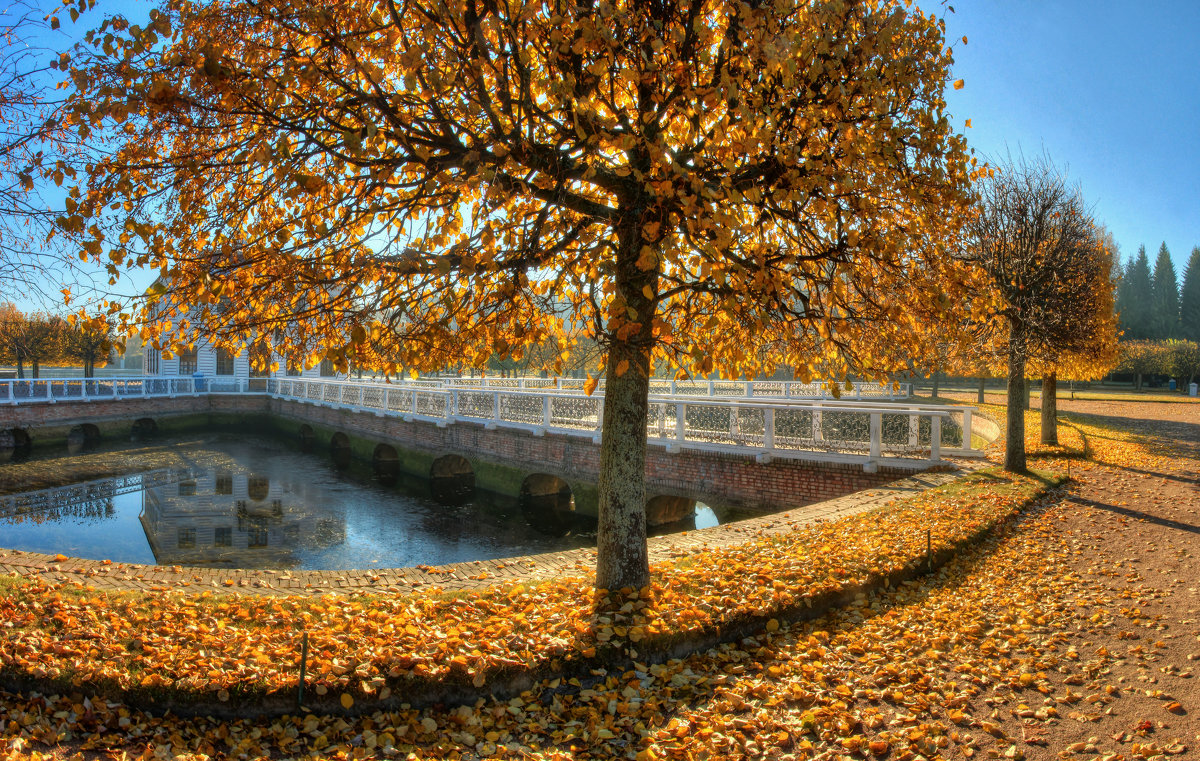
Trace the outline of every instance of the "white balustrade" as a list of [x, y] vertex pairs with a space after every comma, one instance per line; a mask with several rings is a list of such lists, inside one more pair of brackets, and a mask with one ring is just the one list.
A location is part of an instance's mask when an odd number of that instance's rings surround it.
[[[646, 427], [649, 439], [674, 451], [689, 449], [739, 452], [757, 455], [761, 461], [779, 458], [835, 460], [861, 463], [870, 471], [889, 459], [901, 458], [937, 463], [943, 455], [980, 456], [970, 440], [974, 408], [870, 401], [872, 391], [865, 385], [856, 393], [862, 400], [809, 397], [816, 385], [777, 381], [677, 381], [653, 379]], [[422, 379], [384, 384], [374, 381], [289, 378], [235, 379], [231, 376], [0, 380], [0, 404], [20, 405], [209, 394], [266, 395], [282, 399], [449, 425], [461, 421], [477, 422], [489, 428], [516, 428], [542, 435], [548, 432], [599, 438], [603, 417], [603, 388], [588, 396], [576, 379]], [[943, 434], [951, 431], [953, 446], [943, 446]], [[889, 389], [874, 387], [880, 395]]]

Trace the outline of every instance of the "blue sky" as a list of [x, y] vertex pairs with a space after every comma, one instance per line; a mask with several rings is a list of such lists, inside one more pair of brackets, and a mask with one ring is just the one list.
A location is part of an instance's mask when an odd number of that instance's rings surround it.
[[971, 145], [985, 155], [1045, 153], [1079, 183], [1098, 220], [1109, 227], [1126, 259], [1145, 243], [1152, 260], [1163, 240], [1168, 244], [1180, 278], [1193, 246], [1200, 245], [1200, 44], [1200, 3], [1195, 0], [1137, 2], [1096, 0], [951, 0], [956, 12], [947, 16], [947, 36], [953, 40], [965, 35], [969, 43], [956, 45], [954, 75], [966, 81], [963, 90], [949, 92], [948, 102], [960, 128], [967, 117], [973, 126], [965, 132]]
[[[973, 126], [965, 131], [972, 146], [985, 157], [1045, 153], [1079, 183], [1098, 220], [1110, 228], [1126, 259], [1143, 243], [1153, 258], [1163, 240], [1171, 250], [1180, 278], [1192, 247], [1200, 244], [1200, 51], [1194, 36], [1200, 28], [1200, 0], [1180, 0], [1133, 3], [1110, 0], [951, 0], [957, 12], [946, 15], [948, 39], [968, 38], [968, 44], [955, 43], [954, 77], [966, 80], [963, 90], [948, 89], [949, 106], [960, 130], [969, 117]], [[107, 13], [121, 12], [140, 22], [151, 5], [143, 0], [113, 0], [100, 5], [77, 29]], [[142, 289], [153, 279], [149, 274], [124, 281], [124, 292]], [[937, 0], [923, 0], [926, 10], [946, 13]]]

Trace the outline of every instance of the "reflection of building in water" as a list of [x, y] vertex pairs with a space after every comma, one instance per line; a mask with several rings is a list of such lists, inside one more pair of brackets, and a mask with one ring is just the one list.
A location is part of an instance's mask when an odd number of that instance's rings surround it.
[[[310, 494], [310, 487], [230, 469], [215, 469], [172, 483], [147, 488], [143, 493], [143, 506], [140, 519], [157, 562], [166, 565], [214, 565], [228, 567], [293, 567], [299, 562], [294, 553], [300, 548], [321, 549], [345, 542], [345, 519], [341, 514], [327, 509], [325, 496]], [[320, 504], [324, 508], [315, 513], [309, 508]]]

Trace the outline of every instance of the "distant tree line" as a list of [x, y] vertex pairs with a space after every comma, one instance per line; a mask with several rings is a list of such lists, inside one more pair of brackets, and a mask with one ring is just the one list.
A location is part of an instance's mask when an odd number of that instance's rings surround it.
[[1138, 251], [1123, 267], [1116, 295], [1116, 304], [1123, 339], [1160, 341], [1174, 339], [1200, 341], [1200, 246], [1193, 248], [1180, 287], [1167, 245], [1163, 243], [1160, 248], [1152, 271], [1145, 247], [1141, 246]]
[[1133, 375], [1136, 388], [1140, 390], [1145, 376], [1165, 376], [1180, 380], [1184, 387], [1200, 376], [1200, 342], [1183, 339], [1170, 339], [1162, 341], [1134, 340], [1121, 342], [1119, 346], [1119, 359], [1116, 371]]
[[84, 377], [93, 377], [96, 366], [105, 366], [109, 361], [115, 346], [112, 326], [106, 322], [73, 319], [46, 312], [22, 312], [10, 303], [0, 304], [0, 363], [16, 366], [18, 378], [32, 377], [38, 379], [42, 366], [82, 366]]

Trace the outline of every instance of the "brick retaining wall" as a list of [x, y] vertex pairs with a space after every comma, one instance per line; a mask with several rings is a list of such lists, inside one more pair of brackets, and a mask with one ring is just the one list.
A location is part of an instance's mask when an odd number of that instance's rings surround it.
[[[435, 455], [451, 453], [524, 471], [550, 473], [568, 480], [594, 482], [598, 475], [600, 446], [589, 438], [549, 433], [541, 437], [519, 430], [500, 428], [489, 430], [481, 424], [460, 422], [441, 427], [427, 422], [415, 421], [262, 396], [202, 395], [171, 398], [128, 399], [0, 407], [0, 430], [17, 427], [29, 431], [35, 443], [64, 437], [70, 426], [85, 423], [105, 424], [108, 429], [131, 425], [138, 418], [148, 417], [160, 420], [174, 416], [205, 414], [261, 414], [358, 436], [368, 440]], [[739, 507], [780, 509], [830, 499], [855, 491], [879, 486], [909, 475], [911, 471], [881, 467], [878, 473], [865, 473], [860, 464], [817, 462], [777, 459], [761, 464], [750, 454], [714, 452], [684, 448], [681, 453], [670, 453], [660, 446], [648, 446], [646, 474], [648, 496], [676, 495]]]

